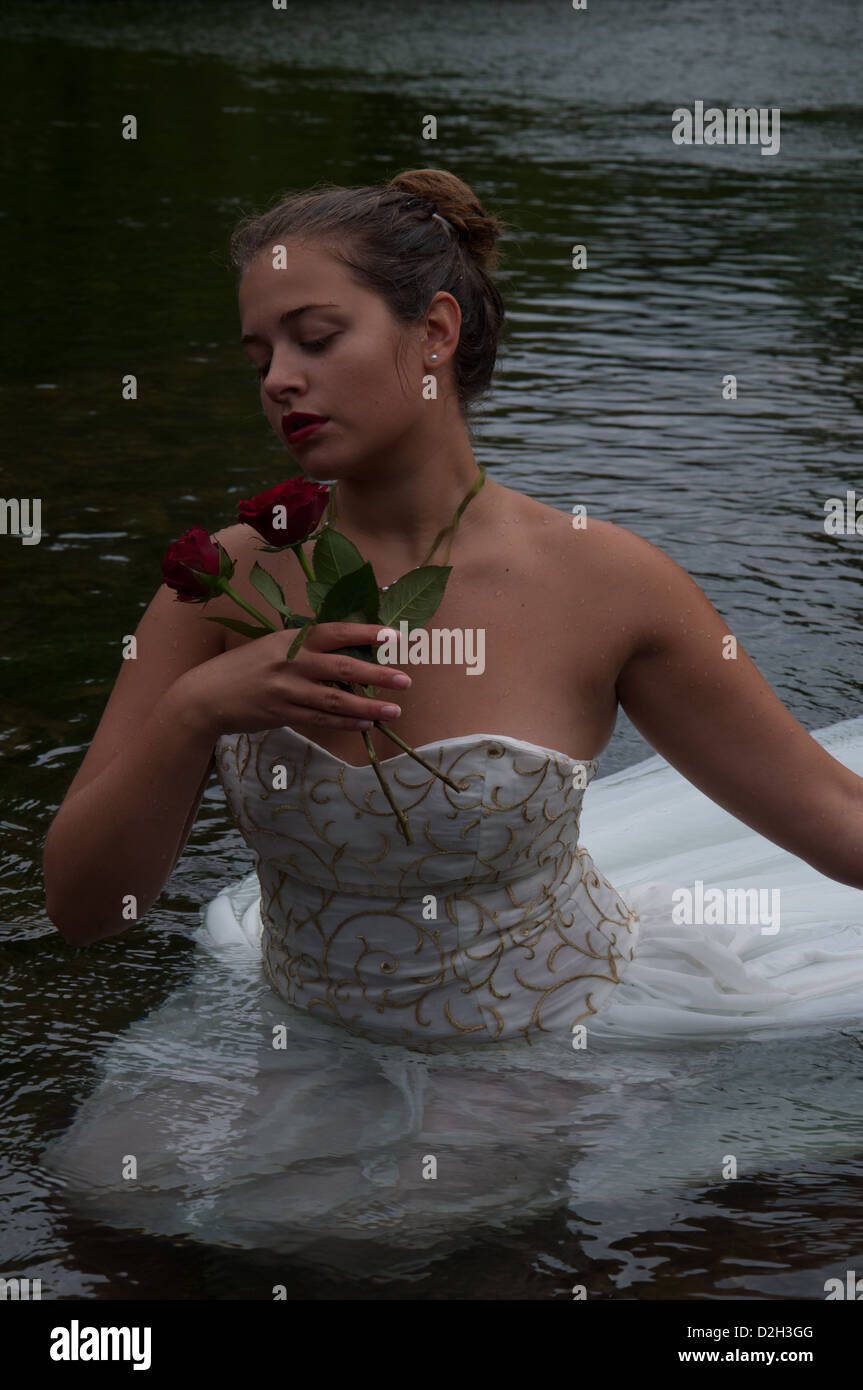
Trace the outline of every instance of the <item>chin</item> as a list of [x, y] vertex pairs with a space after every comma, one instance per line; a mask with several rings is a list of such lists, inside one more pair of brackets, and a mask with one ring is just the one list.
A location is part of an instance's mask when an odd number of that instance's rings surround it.
[[305, 476], [318, 483], [334, 482], [338, 479], [331, 476], [325, 465], [316, 468], [311, 461], [298, 460], [292, 455], [290, 455]]

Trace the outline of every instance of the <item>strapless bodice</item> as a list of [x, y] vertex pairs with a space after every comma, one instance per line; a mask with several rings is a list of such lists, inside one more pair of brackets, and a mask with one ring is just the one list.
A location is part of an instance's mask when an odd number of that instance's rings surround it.
[[620, 966], [631, 959], [639, 922], [578, 841], [581, 802], [598, 764], [502, 734], [471, 734], [420, 745], [417, 750], [461, 788], [455, 791], [403, 752], [382, 761], [386, 780], [410, 824], [413, 841], [407, 844], [370, 764], [354, 767], [287, 726], [257, 734], [222, 735], [216, 746], [216, 767], [237, 825], [254, 854], [261, 890], [262, 953], [271, 984], [285, 999], [366, 1037], [421, 1046], [426, 1043], [564, 1032], [596, 1012], [619, 979]]

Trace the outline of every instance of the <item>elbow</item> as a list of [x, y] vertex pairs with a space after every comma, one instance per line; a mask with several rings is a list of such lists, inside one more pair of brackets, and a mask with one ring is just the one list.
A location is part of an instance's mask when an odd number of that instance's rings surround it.
[[69, 945], [76, 947], [81, 947], [93, 944], [101, 938], [101, 934], [94, 927], [92, 919], [83, 922], [58, 908], [51, 899], [47, 900], [45, 908], [46, 915], [55, 928]]
[[836, 853], [835, 846], [831, 853], [814, 857], [806, 857], [806, 862], [819, 873], [833, 881], [863, 891], [863, 860], [856, 852], [852, 856]]
[[101, 921], [94, 910], [94, 904], [83, 901], [80, 886], [64, 880], [59, 864], [52, 859], [49, 835], [43, 854], [42, 874], [45, 891], [44, 913], [69, 946], [80, 947], [89, 946], [114, 933], [118, 928]]
[[53, 823], [43, 846], [42, 867], [42, 876], [45, 893], [44, 911], [47, 918], [68, 944], [76, 947], [90, 944], [95, 938], [92, 933], [92, 922], [85, 923], [71, 910], [68, 893], [64, 895], [59, 889], [57, 866], [52, 860], [51, 841]]
[[[850, 784], [843, 780], [838, 791], [819, 811], [816, 818], [810, 822], [816, 826], [817, 834], [810, 837], [810, 844], [817, 845], [819, 853], [806, 857], [811, 866], [824, 876], [838, 883], [863, 891], [863, 778], [852, 775]], [[843, 767], [846, 778], [850, 775]]]
[[66, 873], [60, 861], [53, 862], [47, 846], [43, 861], [43, 879], [45, 890], [45, 913], [51, 923], [69, 945], [76, 947], [90, 946], [121, 934], [140, 924], [143, 915], [149, 911], [158, 894], [147, 891], [145, 896], [123, 892], [110, 882], [98, 884], [98, 891], [90, 891], [80, 873]]
[[61, 904], [49, 893], [46, 898], [45, 913], [55, 928], [69, 945], [79, 948], [96, 944], [119, 935], [139, 924], [141, 918], [113, 917], [107, 920], [98, 915], [91, 909], [83, 914], [68, 903]]
[[104, 922], [97, 914], [92, 904], [83, 903], [71, 892], [60, 893], [56, 885], [52, 888], [46, 882], [45, 915], [69, 946], [82, 947], [94, 944], [125, 929], [133, 923], [125, 922], [120, 925]]
[[826, 866], [814, 865], [822, 874], [836, 882], [863, 892], [863, 866], [858, 862], [852, 865], [846, 863], [839, 865], [832, 863]]

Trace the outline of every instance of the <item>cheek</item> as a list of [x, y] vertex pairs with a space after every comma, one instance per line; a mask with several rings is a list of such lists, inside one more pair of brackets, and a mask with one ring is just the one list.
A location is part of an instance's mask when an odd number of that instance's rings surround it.
[[[365, 364], [358, 364], [358, 369], [351, 376], [351, 389], [355, 399], [369, 406], [386, 404], [388, 410], [401, 413], [411, 408], [412, 398], [410, 362], [404, 356], [398, 361], [392, 353], [379, 353]], [[421, 385], [417, 379], [416, 392], [421, 392]]]
[[399, 344], [381, 331], [372, 331], [355, 340], [349, 358], [344, 359], [344, 374], [353, 386], [354, 393], [358, 395], [361, 388], [364, 393], [373, 391], [375, 398], [392, 398], [401, 394], [404, 389], [401, 378], [407, 378], [410, 366], [410, 354], [403, 349], [399, 352]]

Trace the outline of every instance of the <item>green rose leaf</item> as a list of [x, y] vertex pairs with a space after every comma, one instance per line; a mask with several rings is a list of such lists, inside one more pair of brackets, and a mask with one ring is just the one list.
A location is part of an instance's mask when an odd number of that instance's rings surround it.
[[285, 603], [284, 594], [280, 586], [270, 573], [256, 562], [250, 574], [250, 581], [267, 602], [281, 614], [286, 614], [290, 611]]
[[308, 581], [306, 587], [307, 598], [311, 607], [316, 611], [324, 601], [332, 585], [316, 579]]
[[339, 621], [366, 623], [380, 622], [378, 587], [371, 564], [367, 562], [360, 567], [342, 576], [332, 585], [317, 612], [317, 621], [321, 623]]
[[398, 630], [400, 621], [407, 621], [410, 626], [421, 626], [429, 620], [440, 605], [452, 566], [425, 566], [408, 573], [396, 581], [381, 595], [380, 614], [382, 625]]
[[329, 587], [345, 575], [362, 568], [364, 561], [358, 549], [345, 536], [327, 527], [314, 546], [313, 557], [313, 567], [316, 578]]

